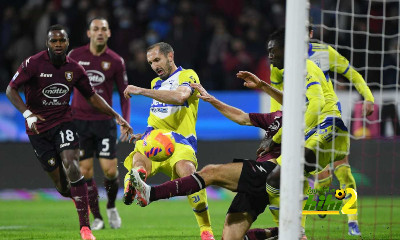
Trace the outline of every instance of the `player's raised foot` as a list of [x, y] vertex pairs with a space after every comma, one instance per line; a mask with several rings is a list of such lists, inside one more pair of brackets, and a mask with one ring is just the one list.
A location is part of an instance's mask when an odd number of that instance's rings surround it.
[[128, 182], [126, 187], [124, 190], [123, 200], [124, 204], [129, 205], [131, 205], [133, 202], [135, 198], [136, 192], [134, 187], [132, 184], [132, 172], [135, 171], [139, 172], [140, 178], [145, 181], [147, 178], [147, 174], [146, 170], [145, 170], [141, 168], [137, 169], [132, 169], [129, 174], [130, 176], [131, 177], [127, 180]]
[[107, 209], [108, 222], [109, 222], [111, 228], [113, 229], [117, 229], [121, 227], [121, 219], [118, 212], [116, 208], [109, 208], [111, 209]]
[[133, 186], [136, 190], [136, 198], [140, 206], [144, 207], [150, 204], [150, 191], [151, 187], [148, 185], [142, 180], [140, 175], [138, 171], [132, 171], [131, 174], [131, 182]]
[[318, 217], [322, 219], [326, 217], [328, 215], [324, 214], [318, 214]]
[[204, 230], [206, 231], [202, 231], [201, 234], [201, 240], [215, 240], [215, 239], [212, 232], [210, 231]]
[[95, 218], [92, 223], [90, 227], [92, 231], [93, 230], [100, 230], [105, 228], [105, 225], [103, 220], [98, 218]]
[[92, 233], [90, 228], [86, 226], [83, 226], [80, 231], [81, 238], [84, 240], [96, 240], [95, 236]]
[[360, 233], [359, 227], [357, 222], [350, 222], [348, 223], [349, 229], [348, 235], [355, 236], [361, 236], [361, 231]]

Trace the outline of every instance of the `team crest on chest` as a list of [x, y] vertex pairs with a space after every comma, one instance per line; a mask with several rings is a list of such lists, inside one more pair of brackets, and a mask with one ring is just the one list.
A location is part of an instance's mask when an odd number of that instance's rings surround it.
[[65, 77], [67, 81], [72, 81], [73, 77], [73, 72], [68, 71], [66, 72], [65, 73]]
[[105, 71], [109, 69], [111, 65], [111, 63], [106, 61], [102, 61], [101, 64], [102, 69]]

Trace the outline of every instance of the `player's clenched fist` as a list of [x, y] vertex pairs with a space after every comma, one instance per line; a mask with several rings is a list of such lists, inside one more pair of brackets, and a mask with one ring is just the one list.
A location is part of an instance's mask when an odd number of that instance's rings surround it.
[[127, 99], [131, 97], [131, 94], [136, 95], [142, 94], [141, 93], [142, 88], [132, 85], [128, 85], [126, 89], [124, 91], [124, 97]]

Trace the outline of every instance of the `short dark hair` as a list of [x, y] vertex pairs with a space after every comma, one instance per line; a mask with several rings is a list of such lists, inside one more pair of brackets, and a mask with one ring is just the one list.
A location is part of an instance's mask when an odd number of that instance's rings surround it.
[[87, 28], [89, 31], [91, 23], [95, 20], [103, 20], [107, 21], [108, 24], [108, 20], [106, 18], [102, 17], [96, 17], [92, 18], [88, 23]]
[[313, 23], [313, 19], [310, 15], [309, 18], [309, 23], [308, 28], [309, 34], [312, 30], [313, 32], [313, 26], [312, 28]]
[[52, 31], [58, 31], [56, 30], [60, 31], [63, 30], [67, 33], [66, 29], [63, 25], [59, 24], [54, 24], [56, 25], [52, 25], [48, 28], [47, 33], [48, 34]]
[[284, 48], [285, 36], [285, 28], [280, 28], [271, 34], [268, 41], [275, 41], [278, 46], [282, 48]]
[[167, 43], [163, 42], [158, 42], [160, 43], [156, 43], [152, 45], [147, 48], [147, 52], [151, 50], [156, 47], [159, 47], [159, 52], [165, 55], [166, 57], [168, 53], [173, 52], [174, 52], [174, 51], [171, 45]]

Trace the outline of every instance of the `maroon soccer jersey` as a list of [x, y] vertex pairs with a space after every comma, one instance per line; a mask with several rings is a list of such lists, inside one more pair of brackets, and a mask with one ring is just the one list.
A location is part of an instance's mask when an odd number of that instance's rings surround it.
[[[34, 113], [43, 117], [45, 121], [38, 121], [36, 124], [38, 131], [41, 132], [48, 130], [61, 123], [72, 120], [71, 109], [69, 103], [72, 90], [75, 86], [85, 97], [91, 97], [94, 93], [89, 83], [89, 79], [84, 70], [79, 64], [67, 57], [65, 63], [59, 67], [54, 66], [50, 61], [47, 51], [42, 51], [26, 59], [21, 65], [9, 84], [13, 88], [18, 90], [23, 85], [27, 108]], [[26, 130], [28, 135], [34, 134], [26, 125]]]
[[[90, 81], [90, 83], [95, 92], [103, 97], [111, 107], [112, 105], [112, 97], [114, 82], [116, 84], [120, 97], [120, 101], [123, 117], [126, 121], [130, 122], [130, 101], [124, 98], [123, 93], [128, 84], [124, 61], [121, 57], [109, 48], [106, 49], [104, 53], [99, 56], [95, 56], [90, 52], [89, 45], [86, 45], [73, 50], [69, 53], [69, 56], [85, 68]], [[87, 103], [84, 97], [78, 92], [74, 93], [72, 104], [72, 113], [74, 119], [85, 120], [104, 120], [111, 119], [112, 117], [97, 111]]]
[[[263, 129], [266, 131], [264, 139], [272, 139], [272, 138], [278, 131], [281, 127], [282, 123], [282, 113], [281, 111], [277, 111], [275, 112], [262, 114], [260, 113], [251, 113], [249, 114], [250, 120], [254, 127], [255, 126]], [[272, 158], [276, 158], [280, 156], [281, 150], [280, 144], [276, 147], [272, 150], [272, 151], [265, 155], [260, 157], [256, 157], [258, 162], [263, 162]]]

